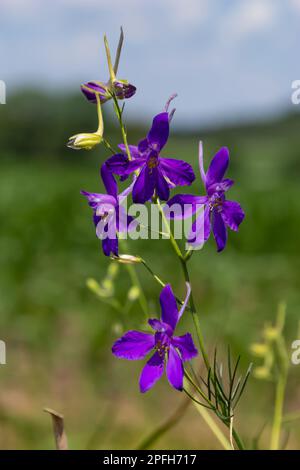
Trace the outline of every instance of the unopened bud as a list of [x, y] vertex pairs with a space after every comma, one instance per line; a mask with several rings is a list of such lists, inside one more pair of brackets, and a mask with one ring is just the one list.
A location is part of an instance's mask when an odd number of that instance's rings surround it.
[[140, 290], [137, 286], [133, 286], [129, 289], [128, 294], [128, 300], [132, 302], [133, 302], [139, 298], [140, 294]]
[[96, 145], [100, 144], [102, 140], [102, 136], [100, 134], [96, 133], [81, 133], [70, 137], [69, 142], [68, 140], [67, 147], [68, 147], [75, 150], [80, 150], [82, 149], [89, 150], [93, 149]]
[[264, 366], [259, 366], [261, 367], [256, 367], [253, 372], [254, 376], [258, 379], [266, 380], [271, 378], [270, 369]]
[[252, 354], [258, 357], [265, 357], [269, 350], [267, 344], [261, 343], [253, 343], [250, 348]]
[[124, 254], [125, 255], [113, 256], [110, 258], [122, 264], [137, 264], [142, 262], [142, 258], [131, 255], [128, 255]]

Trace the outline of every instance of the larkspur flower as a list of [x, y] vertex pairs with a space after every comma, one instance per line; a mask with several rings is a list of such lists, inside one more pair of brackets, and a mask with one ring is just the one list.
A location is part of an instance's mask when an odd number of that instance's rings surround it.
[[126, 333], [114, 343], [112, 350], [113, 354], [119, 358], [130, 360], [137, 360], [145, 358], [151, 350], [155, 351], [144, 367], [139, 380], [140, 390], [143, 393], [149, 390], [163, 374], [165, 369], [169, 383], [177, 390], [182, 391], [184, 373], [183, 362], [190, 360], [196, 356], [198, 352], [193, 342], [192, 336], [188, 333], [181, 336], [174, 336], [175, 329], [183, 313], [188, 301], [190, 293], [190, 287], [187, 283], [187, 296], [179, 312], [177, 307], [176, 300], [170, 285], [166, 285], [161, 292], [160, 296], [161, 312], [161, 320], [155, 319], [150, 319], [148, 323], [156, 333], [153, 334], [132, 330]]
[[105, 164], [112, 173], [120, 176], [124, 179], [134, 172], [138, 171], [139, 173], [133, 188], [132, 194], [134, 203], [144, 203], [150, 199], [156, 193], [161, 200], [169, 200], [170, 187], [189, 185], [194, 181], [195, 177], [192, 167], [186, 161], [161, 157], [160, 152], [166, 144], [169, 136], [169, 124], [170, 116], [168, 112], [164, 111], [154, 117], [152, 126], [146, 138], [140, 141], [138, 146], [129, 145], [131, 160], [127, 154], [125, 146], [120, 145], [122, 152], [114, 155], [107, 160]]
[[[225, 199], [225, 193], [235, 182], [230, 179], [223, 179], [229, 164], [229, 150], [225, 147], [221, 148], [213, 158], [206, 173], [205, 174], [203, 163], [203, 149], [201, 141], [199, 147], [199, 164], [201, 177], [205, 187], [207, 196], [199, 196], [179, 194], [170, 199], [167, 204], [169, 208], [178, 204], [182, 209], [181, 213], [177, 216], [181, 218], [195, 214], [200, 205], [204, 206], [204, 210], [193, 223], [188, 239], [188, 242], [193, 246], [201, 245], [208, 240], [212, 229], [217, 246], [218, 253], [225, 248], [227, 240], [227, 227], [234, 231], [238, 231], [239, 226], [243, 220], [245, 215], [243, 210], [237, 202]], [[171, 213], [171, 217], [176, 218], [176, 213]], [[189, 207], [189, 211], [185, 211], [185, 207]]]
[[128, 216], [122, 204], [125, 199], [130, 193], [132, 190], [132, 184], [121, 193], [119, 196], [116, 183], [106, 172], [101, 172], [103, 181], [108, 194], [92, 193], [85, 191], [81, 191], [81, 194], [87, 198], [89, 206], [93, 209], [93, 219], [96, 230], [97, 237], [102, 240], [102, 247], [103, 253], [107, 256], [112, 255], [118, 257], [118, 233], [122, 233], [128, 231], [131, 224], [131, 229], [133, 229], [135, 225], [132, 217]]
[[121, 80], [116, 77], [123, 43], [124, 37], [122, 27], [121, 29], [121, 33], [117, 50], [114, 66], [112, 64], [110, 51], [106, 36], [104, 38], [105, 46], [110, 77], [109, 81], [105, 83], [98, 81], [90, 81], [80, 86], [85, 97], [92, 103], [97, 103], [97, 95], [98, 95], [102, 105], [111, 98], [113, 93], [120, 100], [127, 99], [133, 96], [136, 91], [136, 87], [131, 84], [126, 80]]

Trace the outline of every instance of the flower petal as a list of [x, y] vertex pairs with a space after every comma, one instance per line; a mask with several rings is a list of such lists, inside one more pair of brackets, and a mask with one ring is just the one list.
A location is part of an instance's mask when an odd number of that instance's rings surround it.
[[195, 179], [195, 175], [193, 169], [190, 164], [182, 160], [172, 159], [159, 157], [159, 165], [162, 170], [164, 174], [173, 185], [178, 185], [182, 186], [187, 185], [191, 185]]
[[178, 322], [178, 310], [176, 300], [171, 287], [168, 283], [162, 290], [160, 296], [161, 312], [162, 310], [161, 318], [163, 322], [168, 324], [171, 328], [173, 332]]
[[157, 194], [160, 199], [166, 202], [169, 198], [170, 193], [169, 186], [162, 172], [159, 167], [156, 170], [156, 188]]
[[109, 98], [109, 96], [107, 93], [107, 87], [103, 84], [99, 82], [91, 81], [81, 85], [81, 90], [82, 92], [88, 100], [89, 101], [93, 103], [97, 103], [96, 95], [98, 92], [100, 99], [101, 103], [105, 103]]
[[188, 194], [177, 194], [166, 203], [164, 210], [166, 216], [171, 219], [185, 219], [194, 215], [200, 208], [204, 204], [208, 201], [207, 196], [196, 196]]
[[217, 210], [213, 210], [212, 223], [213, 232], [215, 240], [217, 244], [217, 251], [220, 252], [225, 248], [227, 240], [227, 230], [221, 214]]
[[226, 147], [222, 147], [216, 154], [213, 158], [209, 166], [208, 170], [206, 174], [206, 186], [207, 190], [212, 185], [221, 181], [222, 180], [227, 169], [229, 164], [229, 152]]
[[182, 361], [178, 353], [174, 347], [170, 345], [167, 364], [166, 369], [166, 374], [169, 382], [176, 390], [182, 391], [183, 387], [183, 379], [184, 373]]
[[126, 359], [130, 360], [134, 360], [143, 359], [153, 348], [155, 343], [155, 339], [154, 335], [141, 332], [133, 330], [126, 333], [120, 338], [116, 341], [112, 347], [112, 353], [117, 357]]
[[117, 198], [117, 196], [118, 190], [116, 181], [109, 167], [108, 167], [106, 161], [101, 167], [100, 173], [102, 178], [103, 183], [108, 194], [114, 196], [112, 197]]
[[178, 315], [178, 319], [180, 319], [184, 312], [188, 303], [190, 297], [191, 291], [191, 286], [189, 282], [186, 282], [186, 286], [187, 290], [185, 298], [183, 304], [182, 304]]
[[135, 203], [139, 203], [143, 204], [147, 201], [153, 196], [155, 187], [156, 179], [156, 172], [152, 171], [150, 172], [148, 167], [145, 165], [142, 169], [134, 185], [132, 193], [133, 201]]
[[182, 360], [185, 361], [189, 360], [197, 356], [198, 352], [194, 344], [192, 337], [190, 333], [186, 333], [186, 334], [181, 336], [175, 337], [172, 338], [172, 342], [173, 346], [177, 348], [180, 352]]
[[118, 237], [111, 239], [108, 237], [104, 239], [102, 241], [102, 249], [105, 256], [110, 256], [111, 254], [111, 253], [116, 256], [118, 256]]
[[210, 219], [210, 209], [208, 203], [205, 207], [196, 218], [192, 225], [190, 232], [188, 236], [188, 243], [192, 246], [196, 248], [202, 246], [208, 239], [210, 235], [211, 226]]
[[163, 112], [155, 116], [153, 120], [152, 126], [147, 136], [148, 142], [154, 150], [159, 151], [163, 148], [167, 141], [169, 136], [169, 117], [167, 112]]
[[[138, 152], [138, 147], [133, 145], [128, 145], [130, 152], [131, 156], [133, 159], [138, 158], [140, 157], [139, 150]], [[127, 153], [126, 146], [123, 144], [119, 144], [118, 146], [122, 152], [126, 155], [127, 155]]]
[[216, 183], [209, 186], [208, 191], [208, 195], [210, 196], [214, 194], [215, 193], [223, 193], [227, 191], [231, 188], [234, 183], [234, 181], [230, 179], [224, 179], [220, 182]]
[[136, 87], [129, 83], [125, 81], [117, 80], [115, 80], [113, 84], [113, 88], [116, 95], [118, 99], [127, 99], [131, 97], [135, 94], [136, 90]]
[[127, 156], [121, 153], [120, 154], [116, 154], [109, 158], [105, 163], [109, 169], [113, 174], [122, 175], [120, 176], [128, 175], [143, 165], [145, 160], [140, 158], [138, 159], [133, 160], [129, 161]]
[[103, 204], [115, 205], [116, 201], [114, 197], [110, 195], [106, 194], [92, 193], [85, 191], [81, 191], [80, 193], [87, 198], [89, 206], [94, 209], [96, 210], [97, 207]]
[[138, 151], [140, 156], [146, 156], [149, 150], [149, 145], [148, 140], [147, 138], [143, 138], [138, 144]]
[[172, 330], [168, 324], [161, 321], [157, 319], [153, 318], [148, 320], [148, 324], [156, 331], [160, 333], [165, 333], [170, 336], [171, 336], [173, 330]]
[[160, 356], [157, 351], [149, 360], [144, 367], [141, 374], [139, 382], [140, 387], [140, 391], [143, 393], [147, 392], [159, 379], [162, 375], [164, 371], [164, 355]]
[[226, 200], [223, 204], [222, 217], [225, 224], [229, 226], [230, 229], [234, 231], [238, 231], [239, 226], [243, 220], [245, 216], [245, 214], [240, 204], [234, 201]]
[[128, 215], [124, 207], [122, 206], [118, 206], [116, 212], [116, 227], [118, 232], [121, 233], [126, 233], [129, 225], [133, 220], [133, 218]]

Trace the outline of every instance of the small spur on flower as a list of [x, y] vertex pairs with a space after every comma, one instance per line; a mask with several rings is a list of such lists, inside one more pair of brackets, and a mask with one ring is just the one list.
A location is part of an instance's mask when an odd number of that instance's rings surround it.
[[110, 79], [106, 84], [99, 81], [90, 81], [80, 86], [82, 91], [89, 102], [93, 103], [97, 103], [97, 94], [100, 98], [101, 104], [102, 104], [111, 99], [113, 93], [120, 100], [127, 99], [133, 96], [136, 91], [136, 87], [131, 84], [126, 80], [121, 80], [116, 78], [124, 37], [123, 31], [122, 27], [118, 46], [114, 66], [112, 64], [110, 50], [106, 36], [104, 36], [104, 42], [105, 46]]
[[[234, 180], [223, 178], [226, 172], [229, 164], [229, 150], [225, 147], [221, 148], [213, 158], [206, 173], [205, 174], [203, 163], [203, 149], [201, 141], [199, 147], [199, 164], [201, 177], [206, 190], [207, 196], [199, 196], [179, 194], [170, 199], [167, 204], [169, 208], [175, 205], [179, 205], [182, 209], [177, 217], [182, 218], [195, 214], [202, 204], [205, 212], [201, 212], [193, 223], [188, 239], [189, 244], [193, 246], [201, 245], [208, 240], [212, 229], [217, 246], [217, 251], [220, 252], [225, 248], [227, 240], [227, 227], [234, 231], [238, 231], [239, 226], [245, 217], [245, 213], [239, 204], [234, 201], [226, 200], [225, 193], [234, 184]], [[166, 215], [170, 214], [171, 218], [177, 218], [176, 213], [167, 210]], [[189, 207], [190, 210], [185, 212], [185, 207]]]
[[190, 285], [187, 283], [187, 296], [179, 312], [178, 310], [176, 300], [170, 285], [166, 285], [161, 292], [160, 296], [161, 312], [162, 310], [161, 319], [149, 319], [148, 323], [155, 332], [152, 334], [131, 330], [126, 333], [114, 343], [112, 350], [113, 354], [119, 358], [130, 360], [135, 360], [144, 359], [154, 349], [154, 353], [144, 367], [141, 374], [139, 383], [141, 393], [147, 392], [161, 377], [165, 370], [170, 385], [179, 391], [183, 391], [183, 381], [184, 373], [183, 362], [190, 360], [195, 357], [198, 353], [193, 341], [191, 334], [187, 333], [181, 336], [174, 336], [175, 329], [186, 307], [190, 294]]
[[132, 192], [133, 202], [142, 204], [151, 199], [155, 192], [161, 200], [168, 201], [171, 188], [178, 186], [191, 185], [195, 178], [194, 172], [191, 166], [186, 161], [161, 157], [160, 152], [166, 144], [169, 136], [169, 129], [170, 115], [167, 110], [154, 117], [152, 126], [146, 138], [140, 141], [138, 146], [129, 146], [131, 156], [127, 155], [124, 145], [118, 145], [123, 153], [116, 154], [109, 158], [105, 163], [106, 166], [113, 174], [118, 175], [124, 180], [133, 172], [139, 172]]

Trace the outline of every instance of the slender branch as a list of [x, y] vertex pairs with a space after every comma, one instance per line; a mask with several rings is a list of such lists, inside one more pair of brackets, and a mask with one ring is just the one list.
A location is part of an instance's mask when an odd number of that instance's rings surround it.
[[[131, 279], [132, 284], [138, 288], [140, 294], [138, 298], [139, 300], [140, 305], [144, 313], [148, 320], [148, 303], [143, 289], [139, 279], [137, 275], [135, 267], [133, 265], [127, 264], [126, 266], [130, 277]], [[120, 244], [124, 247], [125, 252], [127, 251], [126, 249], [127, 245], [125, 240], [119, 240]]]
[[285, 393], [286, 381], [286, 376], [280, 374], [277, 384], [276, 389], [275, 404], [274, 409], [274, 413], [271, 437], [270, 450], [278, 450], [280, 445], [280, 437], [282, 421], [282, 416]]
[[117, 97], [116, 97], [115, 93], [112, 92], [110, 93], [114, 102], [116, 114], [119, 122], [123, 140], [126, 150], [129, 161], [130, 160], [132, 159], [127, 138], [127, 134], [123, 121], [123, 109], [120, 108]]
[[[157, 275], [154, 272], [146, 262], [144, 259], [141, 259], [141, 263], [151, 275], [154, 279], [160, 286], [164, 288], [167, 284]], [[179, 297], [175, 296], [175, 298], [177, 302], [179, 305], [183, 305], [185, 303]], [[188, 305], [185, 309], [190, 310], [190, 308]]]
[[232, 450], [231, 444], [230, 443], [222, 431], [217, 424], [213, 419], [210, 414], [208, 410], [196, 403], [194, 403], [194, 405], [199, 413], [202, 417], [205, 422], [211, 430], [217, 439], [225, 450]]
[[187, 399], [184, 400], [171, 416], [163, 423], [161, 424], [144, 439], [137, 448], [139, 450], [143, 450], [147, 449], [156, 442], [159, 438], [176, 425], [183, 416], [187, 410], [187, 409], [191, 402]]
[[[202, 355], [207, 369], [208, 370], [210, 369], [210, 365], [209, 361], [208, 356], [205, 349], [204, 342], [201, 329], [199, 318], [196, 311], [194, 300], [192, 292], [191, 291], [190, 300], [190, 306], [193, 319], [195, 327], [197, 334], [199, 344]], [[191, 283], [186, 261], [183, 259], [181, 259], [181, 264], [186, 282]]]

